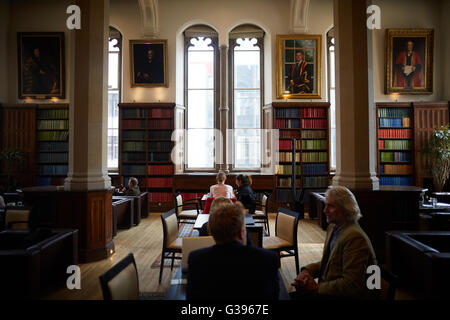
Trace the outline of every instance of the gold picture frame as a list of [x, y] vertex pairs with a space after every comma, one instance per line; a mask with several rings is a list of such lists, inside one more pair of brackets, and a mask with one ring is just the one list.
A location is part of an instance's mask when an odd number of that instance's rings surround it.
[[129, 40], [130, 45], [131, 73], [131, 87], [168, 87], [167, 52], [167, 40], [160, 39], [156, 40]]
[[433, 90], [433, 57], [434, 33], [433, 29], [386, 29], [385, 44], [386, 49], [385, 56], [386, 65], [385, 78], [385, 94], [432, 94]]
[[321, 59], [322, 35], [277, 35], [277, 98], [290, 99], [321, 99]]

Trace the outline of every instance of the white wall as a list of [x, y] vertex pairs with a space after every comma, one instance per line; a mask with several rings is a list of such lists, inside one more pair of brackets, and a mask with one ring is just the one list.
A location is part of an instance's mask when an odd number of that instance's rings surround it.
[[10, 0], [0, 1], [0, 102], [7, 102], [8, 90], [8, 85], [9, 85], [7, 68], [8, 64], [8, 50], [9, 46], [8, 43], [8, 39], [10, 19]]
[[66, 98], [58, 100], [45, 100], [41, 99], [37, 100], [30, 99], [26, 99], [26, 103], [36, 101], [40, 103], [47, 103], [53, 101], [64, 102], [69, 102], [70, 84], [70, 60], [73, 56], [69, 49], [70, 36], [74, 36], [74, 31], [68, 30], [66, 26], [66, 20], [68, 16], [65, 9], [74, 1], [66, 0], [41, 0], [37, 1], [23, 0], [13, 0], [11, 4], [10, 26], [8, 56], [8, 72], [9, 76], [8, 99], [8, 103], [20, 103], [25, 101], [18, 99], [18, 81], [17, 76], [18, 72], [17, 61], [17, 32], [65, 32], [65, 63], [66, 83], [65, 88]]
[[[373, 59], [374, 81], [374, 100], [378, 102], [383, 101], [433, 101], [441, 99], [442, 86], [441, 77], [442, 70], [441, 53], [441, 45], [445, 38], [448, 38], [448, 33], [446, 37], [441, 36], [440, 23], [440, 6], [439, 1], [421, 0], [374, 0], [373, 3], [381, 7], [381, 30], [373, 30]], [[393, 29], [395, 28], [421, 28], [434, 29], [434, 54], [433, 93], [426, 95], [400, 95], [396, 94], [386, 95], [384, 90], [385, 72], [385, 35], [386, 29]]]

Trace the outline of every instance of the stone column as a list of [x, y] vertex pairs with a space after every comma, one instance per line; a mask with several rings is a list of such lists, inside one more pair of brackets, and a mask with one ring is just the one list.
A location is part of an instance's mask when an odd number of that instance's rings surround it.
[[[227, 137], [227, 133], [229, 118], [228, 93], [228, 78], [227, 74], [228, 66], [228, 45], [220, 45], [220, 95], [219, 118], [219, 126], [222, 137], [223, 146], [216, 146], [221, 149], [216, 149], [216, 152], [220, 152], [220, 157], [222, 164], [220, 164], [219, 169], [223, 171], [228, 172], [230, 168], [227, 160], [229, 160], [226, 154], [231, 154], [228, 144], [228, 139], [233, 137]], [[221, 151], [224, 149], [223, 145], [227, 149], [227, 153]]]
[[337, 152], [336, 175], [333, 180], [333, 185], [343, 185], [353, 189], [379, 189], [379, 183], [375, 170], [376, 153], [375, 148], [375, 127], [373, 102], [372, 51], [371, 34], [368, 41], [368, 32], [372, 32], [366, 28], [366, 1], [340, 0], [334, 0], [334, 15], [336, 54], [336, 126]]
[[77, 0], [81, 10], [81, 29], [75, 31], [75, 51], [74, 66], [71, 71], [74, 76], [71, 82], [73, 86], [71, 93], [70, 120], [70, 148], [69, 171], [68, 176], [65, 181], [65, 191], [80, 191], [103, 190], [107, 189], [112, 185], [107, 170], [107, 82], [108, 66], [107, 61], [109, 26], [109, 0]]

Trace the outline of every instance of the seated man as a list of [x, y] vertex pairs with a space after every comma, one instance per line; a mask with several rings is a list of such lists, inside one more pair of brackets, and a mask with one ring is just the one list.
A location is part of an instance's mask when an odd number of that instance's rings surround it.
[[279, 273], [280, 263], [279, 256], [273, 252], [258, 248], [246, 246], [246, 230], [244, 220], [244, 215], [242, 207], [234, 204], [222, 204], [211, 214], [208, 225], [210, 234], [214, 237], [216, 244], [214, 246], [193, 251], [188, 258], [188, 278], [186, 295], [187, 299], [201, 300], [240, 300], [244, 299], [253, 300], [270, 300], [278, 299], [279, 291]]
[[[327, 216], [328, 226], [322, 261], [304, 266], [292, 285], [296, 287], [297, 291], [290, 294], [292, 298], [311, 297], [317, 295], [321, 297], [344, 298], [353, 298], [362, 299], [371, 297], [366, 284], [366, 270], [369, 265], [377, 264], [374, 251], [370, 241], [366, 234], [361, 228], [357, 221], [361, 216], [359, 207], [354, 196], [347, 188], [339, 186], [327, 190], [326, 195], [324, 212]], [[313, 280], [318, 277], [318, 284]]]
[[124, 195], [127, 196], [139, 196], [141, 192], [140, 191], [137, 178], [133, 177], [130, 177], [129, 181], [128, 186], [127, 188], [123, 188], [122, 192], [124, 192]]

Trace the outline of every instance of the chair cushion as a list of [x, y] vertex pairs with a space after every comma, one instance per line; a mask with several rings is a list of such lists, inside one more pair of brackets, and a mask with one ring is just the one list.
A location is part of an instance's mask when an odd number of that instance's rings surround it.
[[182, 239], [184, 238], [176, 238], [175, 240], [170, 243], [167, 247], [167, 248], [176, 249], [181, 249], [182, 247]]
[[112, 279], [108, 282], [108, 286], [111, 293], [112, 300], [137, 300], [139, 296], [138, 288], [138, 284], [137, 273], [134, 264], [130, 264]]
[[294, 231], [295, 217], [279, 212], [278, 214], [276, 226], [276, 236], [287, 241], [293, 243]]
[[274, 250], [272, 249], [277, 249], [285, 247], [289, 247], [293, 246], [293, 244], [285, 240], [275, 236], [270, 236], [268, 237], [263, 237], [263, 248], [265, 249]]

